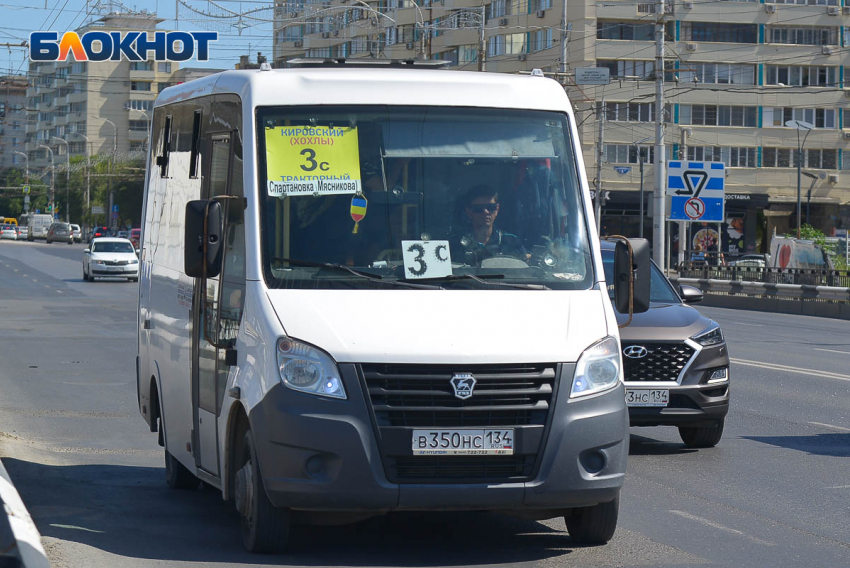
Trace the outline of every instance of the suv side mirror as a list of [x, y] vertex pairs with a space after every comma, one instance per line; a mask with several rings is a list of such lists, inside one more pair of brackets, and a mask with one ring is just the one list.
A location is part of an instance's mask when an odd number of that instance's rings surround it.
[[[220, 203], [216, 201], [200, 200], [195, 200], [187, 203], [185, 211], [184, 256], [184, 270], [188, 276], [197, 278], [218, 276], [221, 268], [222, 251], [221, 247], [222, 237], [222, 212]], [[206, 232], [204, 229], [206, 217]]]
[[683, 302], [687, 304], [693, 303], [697, 303], [703, 300], [704, 296], [702, 291], [695, 287], [687, 285], [679, 285], [679, 293], [681, 297]]
[[[632, 254], [630, 259], [629, 248], [623, 240], [617, 241], [614, 256], [614, 268], [615, 306], [618, 312], [623, 314], [642, 313], [649, 309], [650, 286], [650, 250], [648, 241], [644, 239], [628, 239], [632, 249]], [[631, 275], [634, 283], [630, 282]]]

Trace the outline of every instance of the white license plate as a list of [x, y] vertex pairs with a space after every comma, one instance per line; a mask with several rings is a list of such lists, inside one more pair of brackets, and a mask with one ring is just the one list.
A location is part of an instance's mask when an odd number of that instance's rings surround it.
[[107, 271], [110, 272], [123, 272], [125, 268], [121, 267], [107, 267]]
[[512, 455], [514, 451], [514, 429], [454, 429], [448, 430], [434, 429], [432, 430], [414, 430], [412, 437], [412, 449], [414, 455]]
[[627, 389], [626, 396], [626, 400], [627, 406], [658, 407], [666, 407], [669, 402], [669, 389]]

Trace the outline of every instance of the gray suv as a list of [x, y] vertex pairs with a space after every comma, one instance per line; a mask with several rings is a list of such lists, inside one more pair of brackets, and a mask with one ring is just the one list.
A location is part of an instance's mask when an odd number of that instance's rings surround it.
[[[730, 400], [729, 354], [720, 325], [686, 304], [699, 302], [703, 297], [702, 292], [694, 287], [680, 286], [677, 291], [654, 263], [651, 268], [650, 308], [646, 313], [635, 314], [630, 325], [620, 330], [627, 403], [631, 425], [638, 426], [676, 425], [686, 446], [700, 448], [715, 446], [721, 439]], [[603, 241], [603, 260], [607, 282], [612, 282], [614, 245]], [[618, 320], [621, 324], [626, 322], [628, 316], [617, 313]]]
[[55, 222], [50, 225], [46, 238], [46, 242], [49, 244], [55, 241], [61, 242], [65, 242], [72, 245], [74, 241], [73, 236], [73, 232], [70, 224], [65, 222]]

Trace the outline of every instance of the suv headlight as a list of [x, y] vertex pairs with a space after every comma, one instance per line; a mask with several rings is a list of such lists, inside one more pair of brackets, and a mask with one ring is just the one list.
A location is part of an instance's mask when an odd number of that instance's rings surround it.
[[713, 323], [709, 328], [693, 336], [691, 339], [697, 343], [705, 347], [723, 343], [724, 341], [723, 335], [719, 324]]
[[607, 390], [617, 385], [620, 379], [620, 365], [619, 342], [613, 337], [606, 337], [585, 350], [580, 357], [577, 363], [570, 396], [574, 398], [593, 394]]
[[282, 337], [277, 342], [277, 358], [281, 380], [285, 386], [297, 391], [341, 399], [347, 398], [336, 364], [330, 356], [316, 348], [293, 339]]

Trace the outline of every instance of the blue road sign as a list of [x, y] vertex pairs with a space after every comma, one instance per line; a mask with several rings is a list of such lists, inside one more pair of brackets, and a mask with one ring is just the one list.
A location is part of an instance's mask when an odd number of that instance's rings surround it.
[[671, 161], [668, 166], [667, 194], [671, 196], [670, 220], [709, 222], [724, 222], [725, 167], [722, 162]]

